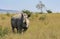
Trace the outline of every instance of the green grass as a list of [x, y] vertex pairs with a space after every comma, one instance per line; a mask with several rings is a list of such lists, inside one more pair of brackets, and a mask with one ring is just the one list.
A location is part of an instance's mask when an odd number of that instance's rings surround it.
[[[29, 17], [30, 21], [30, 24], [28, 29], [24, 34], [20, 34], [14, 33], [16, 34], [12, 33], [10, 21], [11, 16], [8, 17], [8, 16], [2, 14], [0, 17], [0, 24], [4, 30], [7, 26], [9, 32], [5, 31], [9, 34], [7, 36], [5, 33], [5, 36], [1, 37], [0, 38], [5, 39], [60, 39], [60, 14], [55, 14], [51, 13], [51, 14], [32, 14], [30, 18]], [[1, 16], [4, 16], [5, 18], [5, 20], [1, 20]], [[39, 20], [40, 17], [42, 17], [44, 18], [44, 20], [41, 18], [43, 20]], [[45, 16], [46, 15], [46, 18]], [[43, 17], [43, 16], [44, 16], [44, 17]]]

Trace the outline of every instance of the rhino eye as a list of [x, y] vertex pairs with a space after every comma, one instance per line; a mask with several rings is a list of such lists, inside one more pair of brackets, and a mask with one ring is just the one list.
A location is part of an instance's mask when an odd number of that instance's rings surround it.
[[26, 24], [26, 22], [23, 23]]

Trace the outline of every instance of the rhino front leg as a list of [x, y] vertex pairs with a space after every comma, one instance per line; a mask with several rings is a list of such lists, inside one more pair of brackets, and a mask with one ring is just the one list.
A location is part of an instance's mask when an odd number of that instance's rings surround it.
[[24, 31], [23, 29], [23, 33], [27, 31], [28, 28], [27, 27], [23, 27]]

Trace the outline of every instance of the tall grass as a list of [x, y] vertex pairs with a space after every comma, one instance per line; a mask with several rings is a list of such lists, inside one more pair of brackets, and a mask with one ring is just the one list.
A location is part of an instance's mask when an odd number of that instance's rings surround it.
[[3, 20], [5, 20], [5, 17], [3, 16], [0, 18]]
[[9, 31], [8, 28], [4, 28], [4, 30], [1, 25], [0, 28], [0, 37], [2, 37], [8, 34]]
[[[45, 14], [39, 14], [35, 15], [37, 14], [32, 14], [30, 18], [29, 17], [30, 21], [30, 22], [28, 30], [23, 34], [12, 33], [11, 25], [10, 22], [11, 22], [10, 19], [11, 17], [9, 15], [9, 17], [5, 15], [6, 16], [4, 21], [2, 20], [0, 20], [0, 35], [1, 33], [0, 38], [5, 39], [60, 39], [60, 14], [47, 14], [45, 17]], [[40, 17], [40, 21], [39, 19]], [[2, 15], [1, 14], [1, 16], [2, 16]], [[2, 23], [3, 23], [3, 24], [2, 25]], [[7, 28], [6, 29], [6, 27], [7, 27]]]

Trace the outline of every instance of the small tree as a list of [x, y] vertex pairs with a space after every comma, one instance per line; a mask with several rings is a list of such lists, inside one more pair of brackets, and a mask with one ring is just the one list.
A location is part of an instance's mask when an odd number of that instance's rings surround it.
[[36, 8], [41, 10], [41, 13], [43, 13], [43, 9], [42, 11], [43, 7], [45, 7], [45, 6], [42, 2], [41, 0], [36, 6]]
[[52, 13], [52, 11], [51, 10], [47, 10], [46, 9], [47, 13]]

